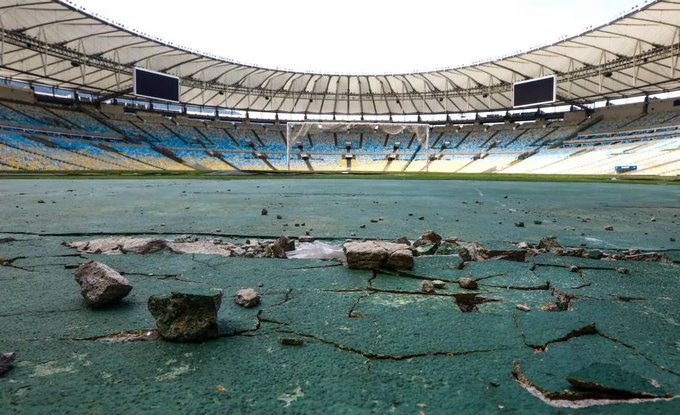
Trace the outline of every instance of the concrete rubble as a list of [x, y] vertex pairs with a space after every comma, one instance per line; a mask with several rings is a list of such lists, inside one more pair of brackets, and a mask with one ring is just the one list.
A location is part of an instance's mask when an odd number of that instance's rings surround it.
[[0, 353], [0, 376], [2, 376], [7, 372], [13, 368], [13, 364], [16, 358], [16, 353]]
[[81, 287], [81, 294], [90, 308], [103, 308], [117, 303], [129, 294], [133, 288], [125, 277], [110, 267], [102, 263], [94, 261], [88, 261], [77, 268], [75, 275], [75, 279]]
[[364, 242], [351, 242], [344, 244], [343, 248], [347, 258], [347, 264], [349, 268], [370, 270], [382, 268], [395, 269], [405, 269], [409, 270], [413, 269], [414, 263], [413, 254], [408, 245], [390, 242], [376, 241], [368, 241]]
[[148, 300], [148, 309], [156, 321], [159, 335], [162, 339], [175, 342], [186, 342], [195, 343], [217, 338], [219, 336], [217, 318], [217, 312], [220, 307], [223, 294], [209, 295], [204, 295], [181, 293], [173, 293], [168, 296], [151, 296]]
[[250, 308], [255, 306], [260, 303], [260, 296], [255, 290], [251, 288], [242, 289], [237, 292], [234, 298], [235, 303], [245, 308]]

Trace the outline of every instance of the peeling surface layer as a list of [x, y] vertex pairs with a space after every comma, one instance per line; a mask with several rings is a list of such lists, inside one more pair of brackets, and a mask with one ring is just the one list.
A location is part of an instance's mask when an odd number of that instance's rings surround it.
[[[231, 180], [207, 181], [147, 180], [75, 181], [59, 180], [1, 180], [0, 191], [0, 354], [16, 353], [11, 369], [0, 376], [0, 413], [151, 413], [173, 411], [188, 413], [523, 413], [555, 414], [578, 409], [578, 413], [680, 413], [680, 246], [678, 242], [680, 187], [589, 184], [332, 180]], [[449, 241], [444, 255], [416, 256], [413, 270], [352, 270], [335, 261], [247, 257], [247, 250], [259, 241], [308, 235], [337, 245], [349, 239], [414, 240], [430, 228]], [[179, 344], [160, 341], [147, 308], [148, 296], [182, 292], [219, 293], [226, 295], [218, 314], [219, 338], [203, 344]], [[88, 310], [73, 279], [75, 268], [89, 260], [100, 261], [121, 273], [134, 288], [118, 305], [106, 310]], [[160, 240], [155, 249], [125, 249], [108, 256], [87, 242]], [[245, 287], [256, 289], [262, 302], [248, 309], [226, 300]], [[421, 282], [440, 280], [434, 292], [421, 292]], [[67, 245], [81, 242], [79, 251]], [[126, 396], [122, 401], [102, 396]], [[476, 283], [462, 286], [463, 278]]]

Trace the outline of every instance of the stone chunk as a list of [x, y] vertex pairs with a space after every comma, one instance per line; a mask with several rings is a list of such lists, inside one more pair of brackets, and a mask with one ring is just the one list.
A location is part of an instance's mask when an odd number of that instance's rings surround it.
[[604, 230], [609, 231], [613, 231], [614, 229], [615, 228], [611, 225], [609, 225], [605, 227]]
[[558, 242], [556, 237], [552, 236], [548, 236], [540, 240], [537, 246], [538, 249], [555, 254], [560, 255], [564, 251], [564, 247]]
[[2, 376], [7, 372], [13, 368], [13, 362], [15, 361], [16, 357], [16, 353], [3, 353], [5, 354], [0, 353], [0, 376]]
[[424, 245], [434, 245], [436, 249], [442, 241], [442, 237], [438, 234], [431, 230], [428, 230], [420, 236], [420, 238], [414, 242], [413, 246], [418, 247]]
[[242, 289], [237, 292], [234, 299], [237, 304], [243, 307], [248, 308], [258, 305], [260, 302], [260, 297], [258, 293], [252, 288]]
[[295, 241], [291, 240], [285, 236], [281, 236], [273, 243], [266, 248], [265, 249], [265, 256], [273, 258], [286, 258], [286, 252], [290, 251], [295, 250]]
[[470, 278], [459, 278], [458, 282], [461, 288], [468, 289], [472, 290], [477, 289], [478, 285], [476, 281], [474, 279]]
[[435, 287], [432, 281], [426, 280], [422, 280], [420, 286], [420, 290], [421, 292], [430, 294], [435, 292]]
[[384, 267], [394, 269], [412, 269], [414, 265], [413, 255], [408, 245], [389, 242], [377, 241], [367, 241], [365, 242], [351, 242], [347, 243], [343, 246], [347, 259], [347, 264], [349, 268], [358, 269], [376, 269]]
[[301, 346], [305, 343], [303, 339], [293, 338], [281, 338], [280, 340], [280, 344], [290, 346]]
[[433, 280], [431, 281], [434, 287], [434, 288], [441, 289], [445, 288], [447, 283], [441, 280]]
[[132, 288], [127, 279], [115, 270], [104, 264], [94, 261], [88, 261], [77, 268], [75, 275], [75, 279], [81, 287], [81, 294], [90, 308], [102, 308], [116, 303], [129, 294]]
[[177, 342], [201, 342], [218, 337], [217, 312], [221, 304], [223, 294], [209, 295], [202, 295], [172, 292], [169, 296], [151, 296], [148, 301], [148, 309], [156, 321], [160, 337], [166, 340]]

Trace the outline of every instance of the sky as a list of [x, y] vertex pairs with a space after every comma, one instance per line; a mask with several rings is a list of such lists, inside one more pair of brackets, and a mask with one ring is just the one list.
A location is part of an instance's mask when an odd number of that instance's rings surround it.
[[461, 66], [512, 54], [554, 42], [562, 37], [578, 34], [589, 27], [604, 24], [648, 0], [371, 0], [288, 0], [249, 0], [245, 1], [211, 0], [68, 0], [74, 4], [109, 20], [173, 43], [234, 61], [267, 67], [312, 72], [356, 74], [406, 73]]

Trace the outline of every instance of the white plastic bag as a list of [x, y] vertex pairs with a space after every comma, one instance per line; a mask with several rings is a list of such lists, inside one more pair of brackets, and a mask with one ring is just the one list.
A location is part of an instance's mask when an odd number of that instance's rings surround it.
[[334, 259], [345, 260], [345, 255], [342, 246], [330, 245], [319, 241], [315, 241], [311, 243], [302, 243], [298, 245], [297, 249], [286, 253], [286, 256], [291, 259]]

